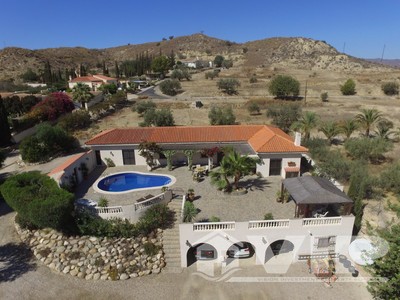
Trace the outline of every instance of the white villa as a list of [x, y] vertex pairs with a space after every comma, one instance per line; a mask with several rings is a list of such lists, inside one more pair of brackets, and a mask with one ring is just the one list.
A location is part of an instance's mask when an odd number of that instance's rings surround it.
[[69, 88], [73, 88], [77, 83], [82, 83], [88, 85], [91, 89], [93, 91], [97, 91], [99, 87], [103, 84], [110, 84], [112, 83], [117, 84], [118, 80], [117, 79], [102, 75], [91, 75], [93, 76], [88, 76], [78, 77], [68, 81]]
[[[139, 144], [144, 141], [155, 143], [165, 150], [176, 150], [177, 152], [173, 157], [173, 164], [187, 164], [187, 159], [182, 150], [199, 150], [215, 148], [232, 147], [240, 153], [261, 158], [263, 163], [257, 166], [256, 171], [265, 177], [279, 175], [285, 178], [299, 176], [301, 156], [309, 151], [301, 145], [299, 135], [294, 142], [291, 137], [278, 128], [265, 125], [224, 125], [226, 126], [166, 127], [158, 127], [113, 129], [102, 132], [86, 142], [95, 153], [97, 165], [105, 164], [105, 159], [111, 159], [116, 166], [131, 165], [146, 165], [145, 159], [139, 155]], [[207, 164], [208, 159], [199, 152], [194, 155], [193, 164]], [[221, 158], [221, 152], [217, 152], [212, 158], [212, 162], [217, 165]], [[157, 157], [157, 164], [166, 165], [166, 159], [162, 155]]]

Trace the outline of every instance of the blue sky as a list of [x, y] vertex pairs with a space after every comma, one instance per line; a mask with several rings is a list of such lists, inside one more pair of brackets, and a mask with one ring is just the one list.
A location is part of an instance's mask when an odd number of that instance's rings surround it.
[[380, 58], [385, 44], [384, 58], [400, 58], [400, 0], [337, 0], [333, 1], [321, 0], [281, 0], [277, 1], [259, 0], [213, 0], [192, 1], [174, 0], [167, 1], [155, 0], [149, 1], [121, 0], [117, 1], [95, 0], [1, 0], [2, 15], [0, 19], [0, 46], [14, 46], [32, 49], [68, 46], [81, 46], [89, 48], [103, 48], [128, 44], [138, 44], [146, 42], [159, 41], [164, 37], [188, 35], [200, 32], [210, 36], [237, 42], [242, 42], [273, 37], [294, 37], [300, 36], [326, 41], [340, 51], [345, 47], [345, 53], [358, 57], [371, 58]]

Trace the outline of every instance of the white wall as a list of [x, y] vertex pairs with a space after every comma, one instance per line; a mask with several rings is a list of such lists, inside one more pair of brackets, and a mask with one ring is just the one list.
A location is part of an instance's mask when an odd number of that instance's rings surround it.
[[263, 265], [265, 262], [265, 255], [268, 248], [275, 241], [284, 239], [294, 243], [294, 249], [292, 253], [293, 262], [298, 260], [298, 255], [308, 255], [313, 253], [314, 238], [333, 236], [337, 236], [336, 240], [335, 253], [344, 253], [351, 241], [354, 220], [354, 216], [349, 216], [342, 216], [341, 224], [333, 225], [320, 225], [308, 226], [303, 224], [303, 219], [289, 219], [289, 227], [250, 229], [248, 227], [249, 222], [235, 222], [235, 230], [217, 230], [193, 231], [193, 224], [179, 224], [180, 234], [181, 264], [182, 268], [187, 266], [187, 253], [190, 247], [203, 243], [210, 244], [215, 247], [218, 253], [217, 261], [222, 262], [229, 247], [233, 244], [241, 241], [250, 242], [255, 248], [256, 264]]
[[288, 167], [288, 162], [294, 162], [296, 163], [296, 167], [300, 167], [301, 161], [301, 154], [299, 153], [282, 153], [280, 154], [259, 154], [260, 158], [262, 159], [263, 163], [262, 165], [257, 165], [257, 167], [256, 171], [261, 173], [263, 177], [267, 177], [270, 176], [269, 173], [270, 163], [270, 159], [282, 159], [282, 163], [281, 176], [285, 178], [285, 173], [284, 168]]

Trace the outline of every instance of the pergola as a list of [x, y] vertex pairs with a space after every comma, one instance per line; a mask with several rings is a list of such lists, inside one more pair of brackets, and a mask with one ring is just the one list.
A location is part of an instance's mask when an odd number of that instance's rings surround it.
[[314, 212], [319, 209], [324, 209], [327, 211], [329, 205], [336, 207], [341, 206], [341, 215], [350, 215], [353, 204], [353, 201], [343, 192], [336, 187], [330, 180], [321, 177], [307, 176], [303, 176], [301, 177], [297, 177], [284, 179], [282, 183], [282, 189], [286, 189], [296, 204], [295, 212], [295, 216], [297, 219], [300, 215], [304, 217], [312, 217]]

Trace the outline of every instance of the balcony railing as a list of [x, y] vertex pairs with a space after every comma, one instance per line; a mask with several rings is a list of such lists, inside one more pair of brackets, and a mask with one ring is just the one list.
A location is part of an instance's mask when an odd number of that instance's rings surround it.
[[248, 224], [248, 229], [255, 229], [274, 228], [282, 228], [289, 227], [290, 223], [290, 220], [286, 219], [288, 220], [273, 220], [253, 221], [249, 221]]
[[149, 206], [151, 206], [159, 203], [163, 201], [164, 199], [164, 195], [162, 194], [155, 196], [149, 199], [134, 204], [135, 210], [135, 211], [140, 210]]
[[342, 217], [326, 217], [322, 218], [306, 218], [302, 220], [302, 225], [305, 226], [311, 226], [330, 225], [340, 225], [342, 221]]
[[223, 230], [235, 230], [235, 222], [210, 222], [206, 223], [194, 223], [193, 226], [193, 231], [204, 231]]
[[109, 214], [122, 213], [123, 211], [123, 210], [122, 206], [113, 206], [111, 207], [95, 207], [96, 210], [98, 214]]

